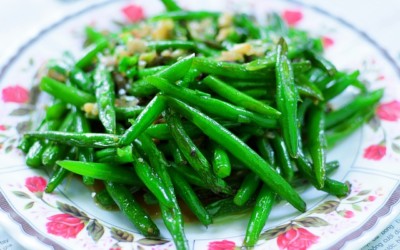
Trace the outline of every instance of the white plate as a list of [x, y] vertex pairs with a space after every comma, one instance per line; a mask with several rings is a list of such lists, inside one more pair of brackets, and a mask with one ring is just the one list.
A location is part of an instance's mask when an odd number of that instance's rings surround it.
[[[400, 154], [400, 100], [399, 69], [387, 53], [365, 34], [335, 16], [312, 7], [284, 1], [228, 1], [209, 1], [183, 1], [182, 6], [189, 9], [202, 9], [252, 12], [261, 20], [272, 10], [282, 14], [296, 26], [309, 30], [312, 34], [325, 37], [327, 56], [340, 69], [361, 70], [362, 76], [369, 84], [371, 89], [384, 87], [386, 92], [373, 123], [364, 126], [329, 153], [328, 158], [340, 160], [341, 169], [333, 174], [333, 178], [352, 183], [352, 193], [342, 200], [310, 188], [303, 190], [301, 194], [308, 204], [308, 213], [300, 214], [284, 202], [275, 206], [256, 249], [351, 249], [360, 248], [375, 237], [398, 215], [400, 208], [399, 166]], [[73, 179], [68, 180], [52, 194], [42, 193], [48, 174], [42, 170], [30, 169], [24, 163], [24, 156], [16, 148], [17, 138], [32, 122], [38, 120], [45, 101], [42, 97], [32, 103], [36, 95], [32, 90], [34, 75], [38, 67], [49, 58], [58, 58], [66, 49], [79, 56], [83, 39], [83, 27], [90, 23], [102, 28], [114, 28], [114, 21], [127, 21], [120, 10], [127, 5], [127, 1], [109, 1], [92, 6], [65, 18], [45, 29], [21, 47], [15, 55], [1, 68], [0, 75], [0, 224], [26, 248], [37, 249], [119, 249], [175, 249], [160, 219], [155, 220], [160, 226], [164, 240], [149, 240], [138, 234], [119, 212], [107, 212], [97, 207], [92, 201], [90, 191]], [[216, 224], [206, 228], [194, 223], [187, 223], [186, 232], [190, 247], [194, 249], [238, 249], [242, 243], [248, 215], [217, 219]], [[146, 16], [150, 16], [163, 10], [161, 4], [155, 0], [137, 0], [134, 5], [142, 7]], [[355, 94], [349, 90], [348, 95]]]

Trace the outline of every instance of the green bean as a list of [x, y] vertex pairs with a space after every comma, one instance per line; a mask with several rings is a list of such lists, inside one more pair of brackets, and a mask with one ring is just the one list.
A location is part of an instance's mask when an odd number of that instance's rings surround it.
[[380, 89], [367, 93], [356, 96], [353, 100], [346, 104], [341, 108], [337, 110], [330, 112], [326, 115], [326, 121], [325, 125], [328, 129], [350, 117], [350, 116], [354, 114], [358, 111], [367, 107], [369, 107], [375, 104], [380, 100], [383, 95], [383, 89]]
[[109, 210], [114, 210], [118, 208], [117, 204], [115, 203], [113, 199], [105, 188], [100, 191], [98, 191], [95, 193], [94, 200], [96, 203], [96, 205], [99, 205], [102, 209]]
[[233, 24], [241, 28], [247, 30], [248, 36], [248, 38], [255, 39], [260, 39], [261, 37], [261, 33], [260, 29], [258, 25], [256, 25], [254, 21], [250, 19], [250, 16], [246, 14], [238, 14], [234, 16]]
[[99, 118], [103, 125], [106, 131], [111, 134], [116, 134], [116, 115], [114, 107], [115, 100], [115, 96], [114, 83], [109, 72], [103, 66], [99, 66], [95, 68], [94, 77], [94, 84], [96, 99], [99, 111]]
[[255, 173], [274, 191], [290, 203], [296, 208], [301, 211], [305, 211], [305, 203], [298, 194], [276, 171], [255, 152], [233, 134], [219, 124], [214, 120], [199, 111], [180, 101], [169, 97], [164, 97], [172, 107], [191, 121], [202, 130], [205, 134], [225, 148], [229, 152], [234, 155], [245, 165]]
[[225, 198], [209, 204], [205, 207], [208, 212], [212, 217], [213, 218], [230, 215], [235, 213], [248, 211], [249, 209], [253, 207], [254, 203], [254, 199], [248, 201], [245, 205], [241, 206], [234, 204], [233, 199], [234, 198]]
[[64, 168], [60, 167], [61, 166], [56, 166], [48, 182], [44, 191], [47, 193], [52, 193], [66, 177], [70, 172]]
[[153, 95], [156, 93], [157, 93], [157, 88], [156, 88], [150, 84], [144, 79], [140, 79], [140, 80], [134, 82], [128, 86], [127, 91], [130, 95], [132, 95], [136, 97], [145, 97]]
[[321, 55], [313, 51], [309, 50], [307, 50], [306, 53], [306, 55], [311, 61], [317, 67], [323, 70], [331, 76], [335, 76], [334, 75], [337, 71], [335, 67], [331, 62], [326, 59]]
[[284, 140], [290, 155], [295, 158], [297, 157], [298, 153], [298, 142], [297, 115], [297, 109], [298, 95], [297, 91], [295, 87], [292, 67], [290, 62], [287, 57], [287, 46], [284, 40], [281, 38], [277, 47], [276, 72], [276, 102], [278, 110], [281, 112], [280, 123]]
[[159, 236], [159, 230], [155, 223], [153, 222], [151, 218], [146, 212], [139, 204], [134, 198], [128, 188], [121, 184], [110, 181], [104, 181], [107, 191], [124, 214], [135, 227], [139, 232], [145, 236]]
[[339, 95], [341, 93], [356, 80], [359, 75], [359, 71], [354, 71], [353, 73], [348, 75], [347, 74], [341, 75], [343, 74], [338, 74], [339, 76], [335, 79], [333, 84], [325, 89], [323, 92], [324, 100], [328, 101]]
[[60, 82], [48, 77], [43, 77], [39, 85], [42, 90], [50, 94], [66, 103], [74, 105], [80, 108], [86, 103], [95, 102], [95, 97], [74, 87], [66, 85]]
[[65, 103], [58, 99], [56, 99], [52, 105], [46, 108], [46, 119], [50, 120], [53, 119], [58, 119], [62, 117], [67, 109], [67, 107]]
[[84, 52], [82, 57], [76, 62], [75, 66], [78, 68], [84, 69], [85, 68], [91, 64], [96, 57], [98, 53], [99, 53], [106, 49], [109, 45], [108, 41], [105, 39], [99, 39], [93, 44], [86, 48], [86, 51]]
[[163, 204], [160, 205], [162, 215], [164, 223], [171, 234], [178, 249], [188, 249], [187, 241], [185, 237], [182, 214], [180, 209], [175, 195], [173, 183], [167, 169], [168, 164], [163, 154], [158, 149], [152, 140], [148, 137], [142, 134], [139, 138], [143, 149], [147, 154], [151, 164], [160, 178], [162, 182], [165, 186], [166, 190], [165, 190], [173, 202], [173, 206], [171, 210]]
[[[91, 130], [90, 125], [88, 121], [81, 111], [77, 110], [75, 110], [76, 115], [75, 120], [75, 131], [78, 132], [85, 133], [89, 133]], [[78, 148], [78, 157], [79, 161], [89, 162], [93, 162], [94, 160], [94, 152], [93, 148], [87, 147], [80, 147], [82, 148]], [[83, 176], [83, 180], [86, 185], [93, 185], [94, 183], [94, 179], [86, 176]]]
[[85, 29], [85, 33], [87, 38], [91, 43], [95, 43], [105, 38], [104, 34], [96, 30], [91, 26], [86, 26]]
[[192, 167], [204, 181], [210, 189], [217, 193], [231, 193], [230, 187], [227, 184], [227, 183], [213, 174], [211, 167], [207, 159], [203, 154], [193, 142], [184, 129], [180, 120], [177, 115], [170, 111], [166, 117], [169, 127], [171, 133], [178, 147], [186, 159]]
[[239, 206], [242, 206], [247, 203], [257, 190], [261, 182], [259, 176], [253, 173], [249, 173], [244, 179], [233, 200], [234, 203]]
[[53, 141], [64, 144], [77, 147], [90, 147], [97, 148], [114, 147], [118, 146], [118, 141], [119, 143], [120, 136], [108, 134], [94, 133], [87, 133], [65, 132], [50, 131], [46, 132], [28, 132], [23, 135], [26, 137], [31, 138], [35, 138], [41, 140], [46, 140]]
[[326, 135], [327, 147], [331, 148], [335, 145], [340, 141], [347, 137], [354, 132], [359, 128], [366, 122], [373, 117], [375, 110], [376, 109], [372, 109], [369, 107], [365, 108], [367, 109], [362, 109], [342, 123], [332, 128]]
[[294, 166], [285, 143], [283, 139], [279, 134], [275, 133], [275, 135], [272, 140], [274, 151], [276, 153], [277, 163], [278, 168], [281, 170], [281, 175], [289, 182], [293, 181], [294, 173]]
[[182, 20], [197, 20], [207, 18], [215, 18], [219, 17], [220, 13], [219, 12], [201, 11], [191, 11], [175, 10], [177, 11], [172, 11], [164, 13], [154, 16], [149, 20], [152, 21], [158, 21], [163, 19]]
[[[47, 167], [51, 167], [55, 165], [56, 161], [63, 157], [66, 153], [67, 149], [64, 145], [61, 145], [54, 143], [50, 144], [49, 144], [43, 152], [42, 157], [42, 161], [43, 165]], [[74, 123], [75, 115], [74, 113], [70, 112], [64, 120], [63, 122], [58, 129], [59, 130], [57, 131], [66, 132], [70, 130]]]
[[78, 68], [75, 67], [71, 69], [69, 73], [69, 79], [73, 85], [78, 87], [80, 89], [88, 93], [92, 93], [93, 91], [93, 84], [90, 79], [90, 78], [85, 72]]
[[268, 139], [263, 137], [260, 137], [256, 139], [256, 143], [258, 151], [260, 155], [266, 161], [272, 166], [276, 166], [275, 152], [270, 143]]
[[325, 151], [326, 145], [325, 133], [324, 129], [325, 125], [325, 114], [322, 106], [318, 105], [319, 106], [313, 105], [309, 110], [307, 126], [308, 149], [312, 159], [313, 164], [313, 168], [315, 175], [317, 184], [319, 189], [322, 189], [325, 182], [326, 174], [326, 161], [325, 157], [326, 153]]
[[161, 0], [161, 1], [164, 5], [167, 11], [180, 11], [182, 10], [180, 6], [173, 0]]
[[194, 191], [185, 179], [178, 172], [174, 172], [171, 168], [172, 173], [171, 175], [174, 185], [175, 189], [178, 194], [184, 201], [199, 220], [202, 224], [206, 226], [212, 223], [212, 219], [208, 212], [207, 212]]
[[243, 93], [232, 87], [220, 80], [212, 76], [207, 76], [203, 81], [207, 86], [222, 97], [239, 106], [244, 108], [264, 115], [268, 117], [280, 117], [280, 112], [273, 108], [260, 102], [257, 100]]
[[136, 149], [132, 149], [133, 154], [134, 168], [136, 173], [151, 193], [155, 195], [161, 204], [169, 208], [173, 208], [174, 204], [173, 200], [171, 200], [170, 194], [160, 178], [143, 158], [139, 154]]
[[158, 77], [153, 77], [151, 76], [147, 78], [149, 82], [158, 88], [164, 93], [170, 96], [177, 98], [190, 104], [195, 105], [199, 107], [203, 110], [211, 114], [234, 121], [243, 122], [253, 122], [256, 124], [266, 128], [275, 128], [277, 122], [274, 118], [270, 119], [246, 110], [214, 98], [209, 97], [208, 94], [204, 94], [200, 91], [196, 91], [171, 84], [166, 80], [162, 78]]
[[[29, 149], [29, 150], [26, 156], [26, 164], [31, 167], [36, 168], [40, 167], [42, 163], [42, 156], [48, 142], [44, 141], [35, 141]], [[56, 130], [59, 126], [61, 121], [57, 120], [46, 120], [40, 127], [39, 131], [36, 131], [36, 133], [42, 133], [42, 131], [45, 131], [50, 130], [48, 131]], [[26, 140], [32, 140], [24, 135], [24, 138], [26, 138]]]
[[95, 154], [96, 159], [100, 162], [107, 163], [113, 163], [122, 164], [129, 163], [133, 162], [132, 151], [132, 147], [133, 146], [129, 145], [128, 146], [117, 148], [107, 148], [97, 151]]
[[138, 71], [138, 77], [139, 79], [144, 78], [148, 76], [156, 74], [169, 67], [167, 66], [154, 66], [156, 67], [152, 67], [140, 69]]
[[214, 145], [214, 148], [212, 161], [213, 171], [216, 176], [220, 178], [224, 178], [229, 176], [231, 173], [231, 166], [229, 157], [225, 150], [220, 146], [218, 145]]
[[306, 79], [303, 80], [303, 81], [296, 85], [297, 90], [298, 92], [301, 96], [310, 97], [316, 100], [320, 101], [324, 101], [326, 98], [325, 96], [319, 89], [316, 85]]
[[134, 106], [115, 106], [116, 118], [119, 120], [126, 120], [132, 118], [136, 118], [144, 109], [144, 107], [136, 105]]
[[[146, 128], [150, 126], [161, 113], [165, 108], [165, 103], [156, 96], [149, 102], [149, 103], [146, 107], [140, 114], [131, 126], [122, 136], [119, 143], [122, 146], [128, 145], [134, 141]], [[171, 81], [176, 81], [184, 76], [185, 74], [191, 66], [193, 59], [193, 54], [182, 59], [176, 63], [170, 66], [164, 70], [158, 73], [157, 76], [162, 77]]]
[[[234, 63], [222, 62], [207, 58], [196, 57], [192, 65], [201, 72], [207, 74], [229, 78], [233, 78], [237, 80], [271, 80], [275, 79], [274, 74], [274, 67], [272, 66], [267, 67], [260, 70], [248, 70], [245, 65], [241, 64]], [[309, 61], [303, 61], [299, 62], [293, 63], [293, 70], [295, 73], [304, 72], [310, 69], [311, 66]]]
[[273, 192], [264, 184], [259, 193], [249, 221], [247, 226], [245, 238], [243, 244], [246, 247], [253, 247], [257, 242], [259, 238], [261, 232], [264, 227], [267, 220], [272, 209], [276, 196], [277, 195]]
[[95, 179], [112, 181], [117, 183], [133, 185], [134, 186], [143, 186], [143, 185], [136, 175], [134, 171], [125, 167], [112, 164], [101, 163], [89, 162], [73, 161], [69, 160], [57, 161], [58, 165], [72, 172], [83, 176], [87, 176], [91, 177]]
[[183, 49], [197, 52], [207, 56], [217, 55], [218, 51], [208, 48], [204, 43], [192, 41], [171, 40], [169, 41], [155, 41], [149, 42], [147, 43], [147, 47], [148, 47], [155, 50], [160, 51], [168, 49]]
[[296, 160], [297, 166], [299, 170], [306, 179], [315, 187], [319, 190], [322, 190], [328, 193], [339, 197], [343, 197], [347, 196], [350, 190], [349, 186], [345, 183], [340, 182], [329, 178], [325, 178], [323, 188], [318, 188], [320, 187], [318, 184], [312, 169], [312, 165], [310, 163], [305, 157], [303, 154], [299, 154], [299, 156]]

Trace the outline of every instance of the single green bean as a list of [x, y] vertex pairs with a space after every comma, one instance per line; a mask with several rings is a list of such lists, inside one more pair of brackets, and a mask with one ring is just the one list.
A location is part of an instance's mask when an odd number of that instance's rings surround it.
[[272, 209], [276, 196], [277, 195], [273, 192], [264, 184], [259, 193], [249, 221], [247, 226], [245, 238], [243, 244], [246, 247], [253, 247], [257, 242], [259, 238], [261, 232], [264, 227], [267, 220]]
[[76, 106], [80, 108], [86, 103], [95, 102], [95, 97], [89, 94], [74, 87], [66, 85], [60, 82], [48, 77], [43, 77], [40, 82], [39, 87], [44, 91], [50, 94], [66, 103], [69, 103]]
[[247, 203], [256, 192], [260, 184], [260, 179], [257, 175], [253, 173], [249, 173], [244, 179], [233, 200], [234, 203], [239, 206], [242, 206]]
[[114, 83], [111, 77], [110, 72], [103, 66], [99, 66], [95, 68], [94, 77], [94, 84], [96, 100], [98, 106], [99, 112], [99, 118], [103, 125], [106, 131], [111, 134], [116, 134], [116, 113], [114, 108], [115, 98], [115, 94]]
[[290, 62], [287, 57], [287, 46], [284, 40], [282, 38], [277, 46], [276, 73], [276, 102], [278, 110], [281, 112], [280, 123], [284, 141], [291, 156], [295, 158], [298, 154], [298, 147], [297, 110], [298, 94], [295, 86], [292, 67]]
[[214, 145], [213, 156], [212, 161], [213, 171], [216, 176], [220, 178], [224, 178], [229, 176], [231, 173], [231, 166], [229, 157], [227, 153], [222, 147], [218, 145]]
[[76, 62], [75, 67], [83, 69], [90, 65], [97, 56], [97, 54], [101, 52], [106, 49], [109, 45], [108, 41], [105, 39], [100, 39], [93, 44], [86, 48], [86, 50], [84, 52], [82, 57]]
[[277, 159], [277, 165], [281, 172], [281, 175], [289, 182], [293, 181], [294, 174], [294, 170], [295, 168], [285, 143], [282, 137], [277, 133], [275, 133], [275, 135], [272, 140], [274, 151], [276, 153]]
[[121, 184], [108, 181], [104, 181], [107, 191], [124, 214], [135, 227], [139, 232], [145, 236], [159, 236], [159, 229], [147, 213], [134, 198], [131, 193], [129, 189], [125, 186]]
[[165, 19], [180, 20], [197, 20], [207, 18], [215, 18], [219, 17], [220, 13], [219, 12], [201, 11], [191, 11], [175, 10], [177, 11], [172, 11], [164, 13], [154, 16], [149, 20], [152, 21], [157, 21]]
[[120, 166], [113, 164], [98, 163], [90, 162], [73, 161], [69, 160], [57, 161], [58, 165], [74, 173], [84, 176], [88, 176], [96, 179], [112, 181], [117, 183], [133, 185], [134, 186], [143, 186], [143, 185], [136, 175], [134, 171], [125, 167]]
[[325, 127], [325, 114], [322, 105], [313, 105], [309, 110], [308, 116], [307, 129], [308, 147], [310, 155], [312, 159], [313, 164], [313, 168], [315, 175], [317, 183], [319, 189], [322, 189], [325, 182], [326, 176], [326, 143], [324, 127]]
[[26, 137], [31, 138], [35, 138], [41, 140], [48, 140], [53, 141], [64, 144], [77, 147], [90, 147], [97, 148], [114, 147], [118, 146], [118, 141], [119, 143], [120, 136], [108, 134], [94, 133], [85, 133], [67, 132], [63, 132], [51, 131], [43, 132], [37, 131], [39, 132], [28, 132], [23, 135]]

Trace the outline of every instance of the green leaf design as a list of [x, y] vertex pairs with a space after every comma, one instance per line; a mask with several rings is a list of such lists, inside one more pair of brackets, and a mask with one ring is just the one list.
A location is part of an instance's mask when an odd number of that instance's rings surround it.
[[348, 201], [356, 201], [360, 199], [360, 197], [358, 196], [354, 196], [352, 197], [347, 198], [349, 199], [345, 199]]
[[400, 135], [399, 135], [395, 137], [394, 138], [393, 140], [400, 140]]
[[118, 228], [111, 228], [111, 237], [119, 242], [133, 242], [134, 238], [135, 237], [131, 234], [125, 231], [117, 229]]
[[368, 123], [369, 127], [375, 132], [377, 132], [377, 130], [381, 127], [381, 123], [380, 119], [377, 119], [379, 118], [375, 116], [371, 118]]
[[276, 238], [277, 236], [286, 232], [292, 228], [292, 225], [290, 224], [285, 224], [280, 226], [279, 226], [272, 229], [267, 230], [262, 233], [261, 234], [259, 238], [261, 241], [261, 239], [266, 240], [270, 240]]
[[9, 116], [22, 116], [30, 114], [33, 110], [31, 106], [30, 108], [29, 106], [27, 107], [22, 107], [14, 110], [10, 112]]
[[104, 226], [95, 219], [93, 220], [91, 220], [87, 226], [86, 230], [87, 230], [90, 237], [96, 242], [103, 236], [104, 232]]
[[361, 212], [362, 210], [362, 209], [359, 205], [355, 204], [353, 204], [352, 207], [355, 211]]
[[12, 145], [8, 145], [5, 149], [5, 153], [9, 153], [13, 150], [13, 146]]
[[20, 198], [27, 199], [31, 199], [31, 198], [27, 193], [20, 191], [12, 191], [13, 194]]
[[337, 208], [340, 204], [338, 201], [330, 200], [324, 202], [312, 210], [311, 213], [322, 214], [328, 214], [336, 210]]
[[19, 134], [21, 134], [31, 129], [32, 125], [32, 121], [30, 120], [26, 121], [19, 122], [16, 126], [16, 129]]
[[369, 194], [371, 191], [372, 190], [363, 190], [359, 192], [358, 195], [361, 196]]
[[24, 207], [25, 210], [27, 210], [33, 207], [34, 203], [32, 200], [31, 202], [27, 203]]
[[396, 143], [392, 143], [391, 145], [392, 149], [395, 153], [400, 154], [400, 145]]
[[169, 241], [164, 239], [150, 238], [143, 238], [139, 240], [138, 239], [137, 243], [145, 246], [153, 246], [162, 245], [168, 243]]
[[85, 222], [88, 222], [90, 219], [85, 213], [79, 210], [73, 206], [57, 201], [56, 203], [58, 208], [60, 211], [74, 216], [80, 219]]
[[311, 217], [306, 217], [298, 219], [293, 222], [295, 222], [301, 226], [306, 227], [317, 227], [328, 226], [329, 224], [328, 222], [321, 218], [317, 217], [309, 216]]

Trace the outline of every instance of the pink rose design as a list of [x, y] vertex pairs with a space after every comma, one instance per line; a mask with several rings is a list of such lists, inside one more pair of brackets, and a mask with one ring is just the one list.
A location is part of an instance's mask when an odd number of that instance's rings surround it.
[[367, 197], [366, 200], [367, 201], [372, 202], [376, 200], [376, 196], [372, 195], [371, 195]]
[[386, 147], [383, 145], [371, 145], [364, 150], [364, 154], [363, 157], [370, 160], [375, 160], [377, 161], [382, 159], [386, 154]]
[[35, 177], [30, 177], [25, 180], [25, 185], [28, 189], [29, 191], [33, 193], [42, 192], [45, 190], [47, 183], [47, 182], [43, 177], [37, 176], [33, 176]]
[[125, 17], [131, 22], [137, 22], [143, 19], [144, 17], [144, 13], [143, 8], [137, 5], [131, 4], [122, 8], [121, 10]]
[[305, 250], [314, 244], [318, 241], [319, 237], [313, 234], [307, 230], [303, 228], [291, 228], [291, 229], [281, 234], [277, 237], [277, 243], [280, 250]]
[[5, 131], [6, 129], [7, 128], [3, 125], [0, 125], [0, 131]]
[[286, 22], [289, 26], [294, 26], [296, 25], [302, 20], [303, 16], [302, 12], [298, 10], [285, 10], [282, 15], [282, 17]]
[[349, 210], [345, 210], [347, 211], [344, 211], [343, 216], [345, 218], [349, 218], [347, 219], [354, 217], [354, 212]]
[[47, 218], [49, 220], [50, 220], [46, 225], [47, 231], [48, 233], [68, 239], [69, 238], [75, 238], [84, 227], [85, 226], [81, 219], [80, 219], [69, 214], [57, 214]]
[[325, 36], [323, 36], [322, 39], [323, 47], [326, 49], [333, 46], [334, 44], [334, 40], [332, 38]]
[[28, 101], [29, 99], [29, 91], [24, 88], [18, 85], [14, 85], [16, 86], [11, 86], [7, 87], [2, 90], [2, 98], [5, 103], [11, 102], [18, 103], [24, 103]]
[[208, 246], [208, 250], [234, 250], [236, 245], [235, 242], [230, 241], [226, 240], [221, 240], [223, 241], [218, 241], [210, 242]]
[[380, 119], [388, 121], [397, 121], [400, 117], [400, 101], [395, 100], [387, 103], [383, 103], [379, 105], [376, 111], [376, 113]]

